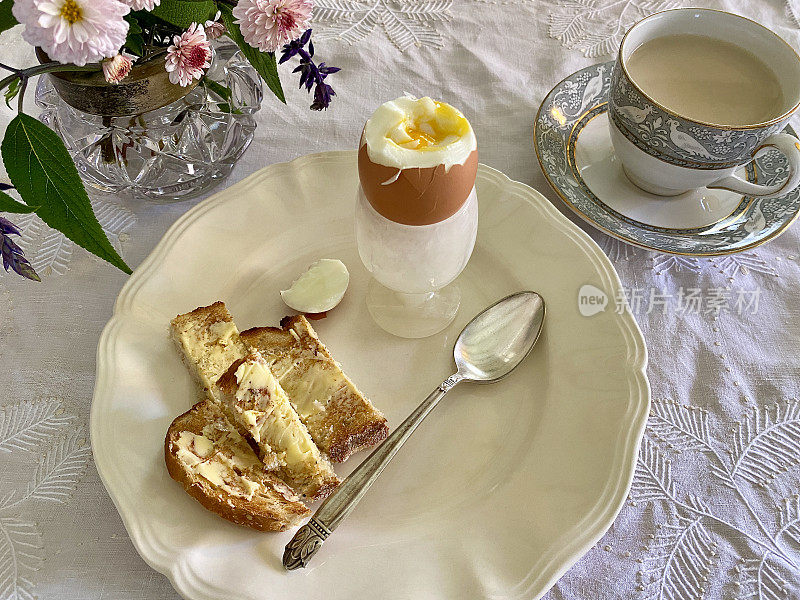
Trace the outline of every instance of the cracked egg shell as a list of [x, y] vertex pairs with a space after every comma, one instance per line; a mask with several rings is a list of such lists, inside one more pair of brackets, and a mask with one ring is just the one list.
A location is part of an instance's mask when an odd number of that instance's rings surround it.
[[372, 207], [380, 214], [390, 220], [407, 225], [427, 225], [443, 221], [457, 212], [467, 199], [474, 185], [477, 171], [478, 157], [477, 150], [473, 150], [464, 163], [452, 165], [448, 171], [443, 163], [434, 167], [418, 168], [407, 168], [400, 170], [372, 162], [365, 143], [359, 150], [358, 159], [359, 178], [366, 197]]

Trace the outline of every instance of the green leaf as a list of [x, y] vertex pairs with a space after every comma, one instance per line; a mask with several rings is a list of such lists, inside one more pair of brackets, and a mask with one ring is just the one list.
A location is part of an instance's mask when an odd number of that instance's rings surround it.
[[228, 5], [220, 4], [219, 9], [226, 28], [226, 33], [238, 46], [248, 61], [256, 70], [269, 88], [282, 103], [286, 102], [277, 70], [277, 62], [274, 53], [265, 53], [251, 46], [245, 41]]
[[212, 93], [225, 102], [218, 102], [217, 107], [222, 113], [237, 114], [243, 114], [240, 110], [232, 106], [231, 103], [233, 97], [233, 93], [231, 89], [224, 85], [207, 77], [203, 77], [202, 84]]
[[15, 97], [16, 97], [20, 90], [20, 84], [21, 80], [18, 78], [11, 82], [8, 86], [4, 95], [7, 106], [11, 109], [10, 101]]
[[124, 45], [127, 50], [132, 54], [140, 58], [144, 55], [144, 38], [140, 35], [128, 35]]
[[0, 0], [0, 33], [18, 24], [18, 22], [11, 12], [14, 0]]
[[222, 100], [230, 101], [232, 97], [232, 91], [226, 86], [220, 83], [210, 79], [207, 77], [203, 77], [203, 83], [206, 87], [219, 96]]
[[0, 191], [0, 212], [23, 214], [34, 212], [36, 211], [38, 207], [33, 207], [20, 203], [4, 192]]
[[129, 29], [128, 34], [142, 34], [142, 29], [138, 22], [137, 18], [131, 13], [130, 13], [123, 18], [129, 23]]
[[169, 23], [182, 28], [188, 28], [193, 22], [203, 24], [216, 12], [216, 8], [212, 0], [163, 0], [160, 5], [154, 8], [152, 14]]
[[21, 197], [29, 206], [40, 205], [35, 212], [47, 225], [62, 232], [67, 238], [128, 274], [132, 271], [118, 254], [109, 241], [93, 212], [92, 207], [77, 170], [61, 139], [49, 128], [29, 115], [20, 113], [9, 124], [0, 149], [4, 164], [11, 180]]
[[134, 15], [130, 13], [124, 17], [129, 24], [129, 30], [124, 45], [130, 52], [139, 57], [142, 57], [144, 52], [144, 39], [142, 35], [142, 29]]

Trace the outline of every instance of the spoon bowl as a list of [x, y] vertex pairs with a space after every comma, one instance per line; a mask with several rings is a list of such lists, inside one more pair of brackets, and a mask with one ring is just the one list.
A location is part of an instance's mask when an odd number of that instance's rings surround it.
[[465, 380], [481, 383], [492, 383], [506, 377], [528, 355], [538, 339], [543, 326], [546, 309], [542, 297], [535, 292], [523, 291], [508, 296], [486, 309], [471, 320], [463, 329], [454, 346], [454, 358], [458, 371], [458, 375]]

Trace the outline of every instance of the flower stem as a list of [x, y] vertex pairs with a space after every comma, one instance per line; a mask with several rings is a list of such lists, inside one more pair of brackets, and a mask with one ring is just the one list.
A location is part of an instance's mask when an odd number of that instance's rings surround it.
[[28, 84], [28, 78], [24, 78], [21, 82], [20, 88], [18, 94], [18, 112], [23, 113], [23, 104], [25, 92]]
[[49, 63], [47, 64], [39, 65], [25, 69], [19, 70], [8, 76], [0, 81], [0, 92], [13, 82], [16, 79], [20, 79], [24, 86], [28, 79], [45, 73], [58, 72], [89, 72], [102, 70], [100, 64], [93, 64], [80, 66], [56, 63]]

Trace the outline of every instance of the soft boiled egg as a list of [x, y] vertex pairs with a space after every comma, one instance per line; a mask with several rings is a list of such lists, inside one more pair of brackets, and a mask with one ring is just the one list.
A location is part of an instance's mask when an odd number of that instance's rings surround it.
[[372, 207], [389, 220], [408, 225], [427, 225], [440, 222], [455, 214], [462, 206], [474, 187], [478, 158], [476, 138], [469, 122], [461, 112], [448, 104], [427, 97], [419, 98], [405, 96], [382, 104], [365, 124], [358, 156], [359, 177], [364, 194]]

